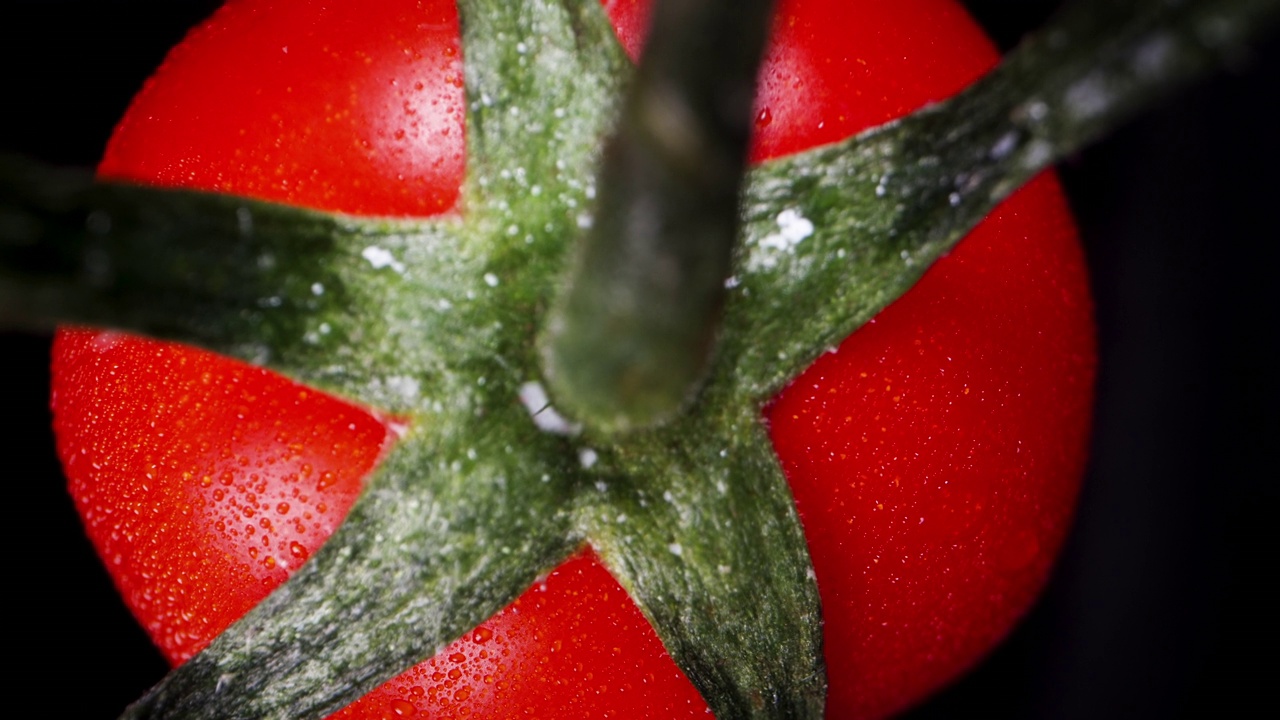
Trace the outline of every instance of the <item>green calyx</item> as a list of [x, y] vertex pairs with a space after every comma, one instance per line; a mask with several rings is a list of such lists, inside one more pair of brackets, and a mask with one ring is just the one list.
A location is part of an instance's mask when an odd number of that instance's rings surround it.
[[[1277, 2], [1083, 2], [958, 98], [847, 141], [755, 168], [745, 176], [728, 278], [695, 272], [691, 292], [716, 295], [712, 313], [661, 314], [668, 335], [716, 338], [713, 355], [676, 348], [682, 367], [669, 404], [654, 411], [610, 397], [619, 384], [602, 381], [603, 403], [561, 401], [564, 375], [601, 376], [592, 353], [557, 355], [556, 342], [601, 329], [565, 316], [617, 287], [582, 281], [571, 243], [587, 228], [616, 226], [604, 198], [623, 180], [598, 179], [601, 140], [613, 130], [615, 107], [630, 69], [596, 0], [461, 1], [467, 74], [469, 154], [463, 217], [417, 222], [374, 221], [316, 213], [232, 197], [121, 186], [0, 158], [0, 324], [40, 328], [63, 322], [110, 325], [200, 345], [272, 367], [304, 382], [408, 420], [405, 431], [342, 527], [287, 583], [130, 709], [126, 717], [324, 717], [481, 623], [583, 544], [590, 544], [647, 615], [670, 652], [719, 717], [819, 717], [825, 694], [818, 596], [794, 503], [760, 421], [760, 406], [792, 377], [902, 293], [994, 205], [1027, 179], [1177, 83], [1217, 63], [1277, 15]], [[561, 287], [586, 287], [582, 298], [556, 301]]]

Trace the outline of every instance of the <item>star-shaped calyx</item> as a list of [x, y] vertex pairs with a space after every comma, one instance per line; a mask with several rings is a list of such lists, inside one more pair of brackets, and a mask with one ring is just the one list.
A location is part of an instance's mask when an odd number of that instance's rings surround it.
[[[288, 707], [291, 716], [329, 713], [483, 621], [584, 544], [590, 544], [654, 623], [667, 647], [717, 711], [727, 717], [767, 711], [809, 717], [820, 711], [824, 689], [818, 597], [791, 496], [760, 422], [760, 398], [730, 387], [731, 365], [720, 371], [691, 411], [661, 428], [623, 435], [604, 434], [565, 418], [547, 400], [537, 340], [575, 238], [593, 222], [599, 147], [614, 122], [616, 100], [632, 68], [597, 2], [504, 3], [484, 1], [461, 4], [468, 111], [468, 172], [458, 216], [414, 223], [313, 216], [331, 229], [315, 260], [279, 256], [251, 264], [266, 276], [288, 267], [286, 284], [253, 310], [252, 331], [235, 330], [224, 346], [399, 419], [403, 431], [342, 527], [288, 583], [174, 674], [132, 711], [139, 715], [196, 713], [216, 702], [219, 715], [268, 716]], [[279, 208], [245, 205], [255, 221]], [[256, 281], [268, 287], [284, 276]]]

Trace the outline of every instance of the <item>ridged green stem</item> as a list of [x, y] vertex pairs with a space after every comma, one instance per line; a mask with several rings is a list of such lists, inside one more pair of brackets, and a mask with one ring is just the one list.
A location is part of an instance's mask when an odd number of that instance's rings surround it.
[[772, 11], [772, 0], [656, 0], [651, 35], [623, 103], [618, 127], [606, 143], [594, 218], [580, 240], [568, 274], [548, 318], [544, 346], [546, 372], [556, 397], [585, 424], [609, 431], [623, 431], [667, 421], [691, 400], [703, 380], [715, 342], [740, 221], [739, 198], [751, 125], [752, 98]]

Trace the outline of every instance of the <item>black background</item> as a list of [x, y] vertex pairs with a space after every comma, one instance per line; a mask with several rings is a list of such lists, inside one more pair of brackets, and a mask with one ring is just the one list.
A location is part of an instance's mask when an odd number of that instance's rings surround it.
[[[1092, 460], [1075, 532], [1044, 598], [1013, 636], [976, 671], [917, 711], [912, 717], [1091, 718], [1169, 717], [1274, 712], [1277, 556], [1270, 543], [1280, 491], [1277, 487], [1280, 305], [1273, 292], [1280, 240], [1280, 143], [1275, 99], [1280, 90], [1280, 42], [1273, 40], [1231, 68], [1064, 163], [1060, 170], [1081, 226], [1096, 293], [1101, 359]], [[53, 452], [47, 405], [47, 337], [0, 332], [0, 459], [1, 495], [0, 550], [6, 556], [5, 695], [33, 699], [42, 712], [62, 717], [111, 718], [163, 675], [166, 667], [123, 607], [80, 531]], [[6, 0], [0, 8], [0, 151], [20, 151], [52, 162], [90, 166], [97, 160], [115, 118], [166, 50], [218, 3], [207, 0]], [[972, 0], [968, 6], [1004, 48], [1042, 21], [1058, 3], [1047, 0]]]

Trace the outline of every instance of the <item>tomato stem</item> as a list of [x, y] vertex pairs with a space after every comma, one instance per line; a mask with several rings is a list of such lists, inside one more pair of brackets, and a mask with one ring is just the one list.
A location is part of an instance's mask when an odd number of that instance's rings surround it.
[[655, 4], [652, 29], [636, 75], [625, 97], [619, 127], [607, 143], [598, 183], [600, 197], [593, 223], [580, 239], [572, 268], [547, 325], [544, 352], [547, 374], [559, 399], [589, 425], [604, 430], [623, 430], [663, 423], [689, 401], [704, 378], [715, 341], [740, 220], [739, 198], [751, 125], [752, 98], [772, 12], [772, 1], [660, 0]]
[[[159, 337], [193, 341], [227, 354], [274, 365], [304, 346], [308, 326], [323, 316], [347, 312], [354, 303], [336, 266], [341, 246], [374, 229], [374, 223], [348, 222], [336, 216], [244, 198], [183, 190], [166, 190], [95, 181], [88, 171], [49, 168], [31, 160], [0, 156], [0, 325], [50, 331], [58, 323], [94, 324], [134, 330]], [[303, 354], [323, 355], [346, 340], [332, 334]], [[330, 290], [325, 296], [310, 290], [317, 282]]]
[[[1102, 0], [1079, 0], [1005, 58], [1001, 65], [958, 96], [850, 139], [764, 164], [750, 171], [744, 193], [744, 247], [727, 307], [717, 365], [732, 366], [737, 386], [765, 401], [827, 349], [832, 347], [911, 287], [932, 264], [1019, 186], [1183, 85], [1232, 60], [1280, 19], [1280, 4], [1269, 0], [1189, 0], [1183, 3], [1143, 0], [1115, 4]], [[786, 311], [788, 322], [759, 323], [761, 316], [780, 316]]]

